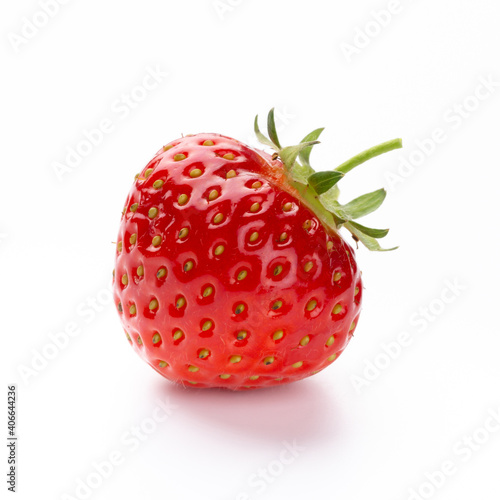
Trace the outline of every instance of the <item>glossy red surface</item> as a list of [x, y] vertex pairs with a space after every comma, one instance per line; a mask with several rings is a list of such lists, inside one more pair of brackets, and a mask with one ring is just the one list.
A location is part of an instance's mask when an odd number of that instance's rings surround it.
[[[115, 300], [123, 326], [135, 351], [165, 378], [187, 385], [239, 389], [282, 384], [306, 377], [328, 366], [345, 349], [356, 325], [361, 305], [362, 285], [352, 249], [336, 232], [328, 228], [284, 185], [281, 163], [232, 139], [214, 134], [199, 134], [174, 141], [158, 153], [137, 178], [127, 199], [118, 234], [114, 286]], [[215, 145], [202, 145], [211, 140]]]

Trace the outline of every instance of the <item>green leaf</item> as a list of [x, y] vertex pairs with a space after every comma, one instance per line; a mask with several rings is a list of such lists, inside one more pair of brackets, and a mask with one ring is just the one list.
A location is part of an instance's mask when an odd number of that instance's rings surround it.
[[378, 145], [366, 150], [347, 161], [335, 169], [337, 171], [344, 173], [344, 174], [348, 172], [359, 165], [375, 157], [398, 148], [402, 148], [402, 139], [395, 139]]
[[341, 204], [341, 208], [345, 213], [349, 215], [349, 220], [361, 218], [371, 213], [381, 206], [387, 194], [384, 188], [379, 190], [363, 195], [342, 206]]
[[276, 146], [260, 131], [258, 124], [258, 114], [255, 118], [254, 125], [254, 130], [259, 142], [276, 150]]
[[359, 231], [359, 226], [365, 229], [369, 229], [352, 222], [346, 222], [345, 227], [352, 233], [356, 240], [361, 242], [364, 245], [371, 251], [391, 251], [396, 249], [399, 247], [395, 247], [388, 249], [383, 249], [379, 244], [377, 240], [373, 237], [360, 230]]
[[350, 224], [358, 230], [369, 236], [373, 238], [379, 239], [383, 238], [388, 234], [389, 230], [390, 229], [376, 229], [367, 227], [353, 221], [350, 221]]
[[282, 149], [279, 153], [280, 157], [288, 170], [293, 169], [297, 158], [301, 151], [306, 148], [314, 145], [320, 143], [317, 141], [308, 142], [299, 144], [300, 145], [286, 147]]
[[[312, 146], [302, 150], [299, 156], [301, 163], [307, 166], [310, 166], [310, 155], [312, 150]], [[313, 141], [316, 141], [324, 130], [324, 128], [318, 128], [306, 136], [301, 142], [302, 143]]]
[[267, 121], [268, 133], [269, 137], [274, 144], [275, 144], [277, 148], [281, 150], [282, 148], [279, 141], [276, 129], [276, 127], [274, 115], [274, 108], [272, 108], [269, 113], [268, 116], [268, 123]]
[[326, 192], [332, 188], [344, 175], [343, 173], [335, 171], [327, 171], [325, 172], [317, 172], [312, 175], [308, 178], [308, 182], [313, 188], [317, 194], [322, 194]]

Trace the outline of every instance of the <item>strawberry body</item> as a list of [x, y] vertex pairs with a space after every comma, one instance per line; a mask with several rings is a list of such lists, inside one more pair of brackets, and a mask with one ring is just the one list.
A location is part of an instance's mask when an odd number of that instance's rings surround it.
[[174, 141], [160, 151], [138, 176], [127, 199], [118, 234], [114, 286], [115, 301], [126, 334], [135, 351], [158, 372], [168, 379], [185, 385], [242, 389], [283, 384], [310, 376], [333, 362], [346, 347], [356, 326], [361, 306], [362, 284], [352, 249], [335, 230], [323, 224], [286, 180], [281, 161], [230, 138], [214, 134], [199, 134]]

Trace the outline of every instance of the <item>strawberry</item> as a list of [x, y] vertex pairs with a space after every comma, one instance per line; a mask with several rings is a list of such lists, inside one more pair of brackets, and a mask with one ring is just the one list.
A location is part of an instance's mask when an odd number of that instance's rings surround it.
[[271, 110], [268, 119], [268, 138], [260, 132], [257, 117], [254, 130], [262, 143], [275, 151], [273, 155], [254, 149], [228, 137], [216, 134], [198, 134], [177, 139], [163, 147], [136, 178], [123, 211], [117, 242], [114, 293], [117, 308], [129, 342], [137, 353], [158, 372], [169, 380], [198, 387], [223, 387], [235, 390], [284, 384], [310, 376], [332, 363], [345, 349], [357, 326], [363, 293], [361, 278], [353, 250], [338, 233], [343, 226], [371, 250], [382, 250], [377, 241], [388, 231], [368, 228], [354, 221], [379, 207], [385, 196], [385, 190], [379, 190], [360, 197], [345, 205], [339, 204], [337, 182], [350, 170], [370, 158], [401, 146], [401, 140], [390, 141], [362, 153], [330, 172], [314, 172], [309, 161], [311, 151], [323, 129], [317, 129], [296, 146], [281, 148]]

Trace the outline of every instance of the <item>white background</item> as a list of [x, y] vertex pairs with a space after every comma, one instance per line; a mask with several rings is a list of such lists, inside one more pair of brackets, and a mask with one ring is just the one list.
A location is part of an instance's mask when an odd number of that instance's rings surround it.
[[[4, 402], [8, 383], [18, 385], [18, 497], [23, 499], [114, 498], [157, 498], [218, 500], [323, 498], [391, 500], [499, 498], [500, 426], [490, 415], [500, 414], [500, 334], [497, 317], [499, 264], [498, 187], [500, 3], [496, 0], [389, 0], [337, 1], [258, 0], [124, 1], [68, 0], [47, 22], [37, 1], [3, 2], [0, 25], [2, 38], [0, 228], [2, 361]], [[401, 135], [406, 148], [373, 160], [343, 180], [343, 201], [383, 186], [389, 191], [385, 205], [365, 223], [392, 228], [385, 245], [400, 245], [400, 250], [386, 254], [357, 253], [365, 283], [364, 309], [355, 338], [338, 363], [313, 378], [281, 388], [242, 393], [180, 389], [163, 380], [134, 354], [124, 336], [107, 291], [113, 266], [114, 246], [121, 210], [134, 176], [163, 144], [185, 133], [220, 132], [250, 142], [254, 114], [264, 115], [272, 105], [277, 107], [282, 141], [290, 145], [318, 126], [327, 128], [312, 158], [317, 169], [330, 169], [365, 148]], [[57, 177], [54, 167], [105, 119], [113, 130], [77, 165]], [[94, 464], [109, 460], [110, 455], [123, 457], [106, 479], [96, 474]], [[165, 74], [153, 90], [138, 89], [147, 72], [156, 69]], [[53, 338], [74, 324], [79, 330], [54, 354]], [[383, 28], [372, 14], [395, 6], [397, 10]], [[447, 461], [449, 475], [434, 474], [435, 487], [426, 476], [440, 469]], [[397, 349], [393, 344], [405, 331], [411, 343]], [[121, 102], [125, 93], [137, 96], [133, 109]], [[144, 440], [136, 447], [129, 438], [137, 427]], [[156, 424], [164, 414], [159, 402], [172, 407], [168, 418]], [[292, 461], [285, 442], [299, 449]], [[441, 137], [439, 145], [428, 142], [434, 133]], [[383, 352], [391, 344], [393, 359]], [[7, 469], [4, 447], [2, 472]], [[90, 481], [89, 492], [80, 484]]]

